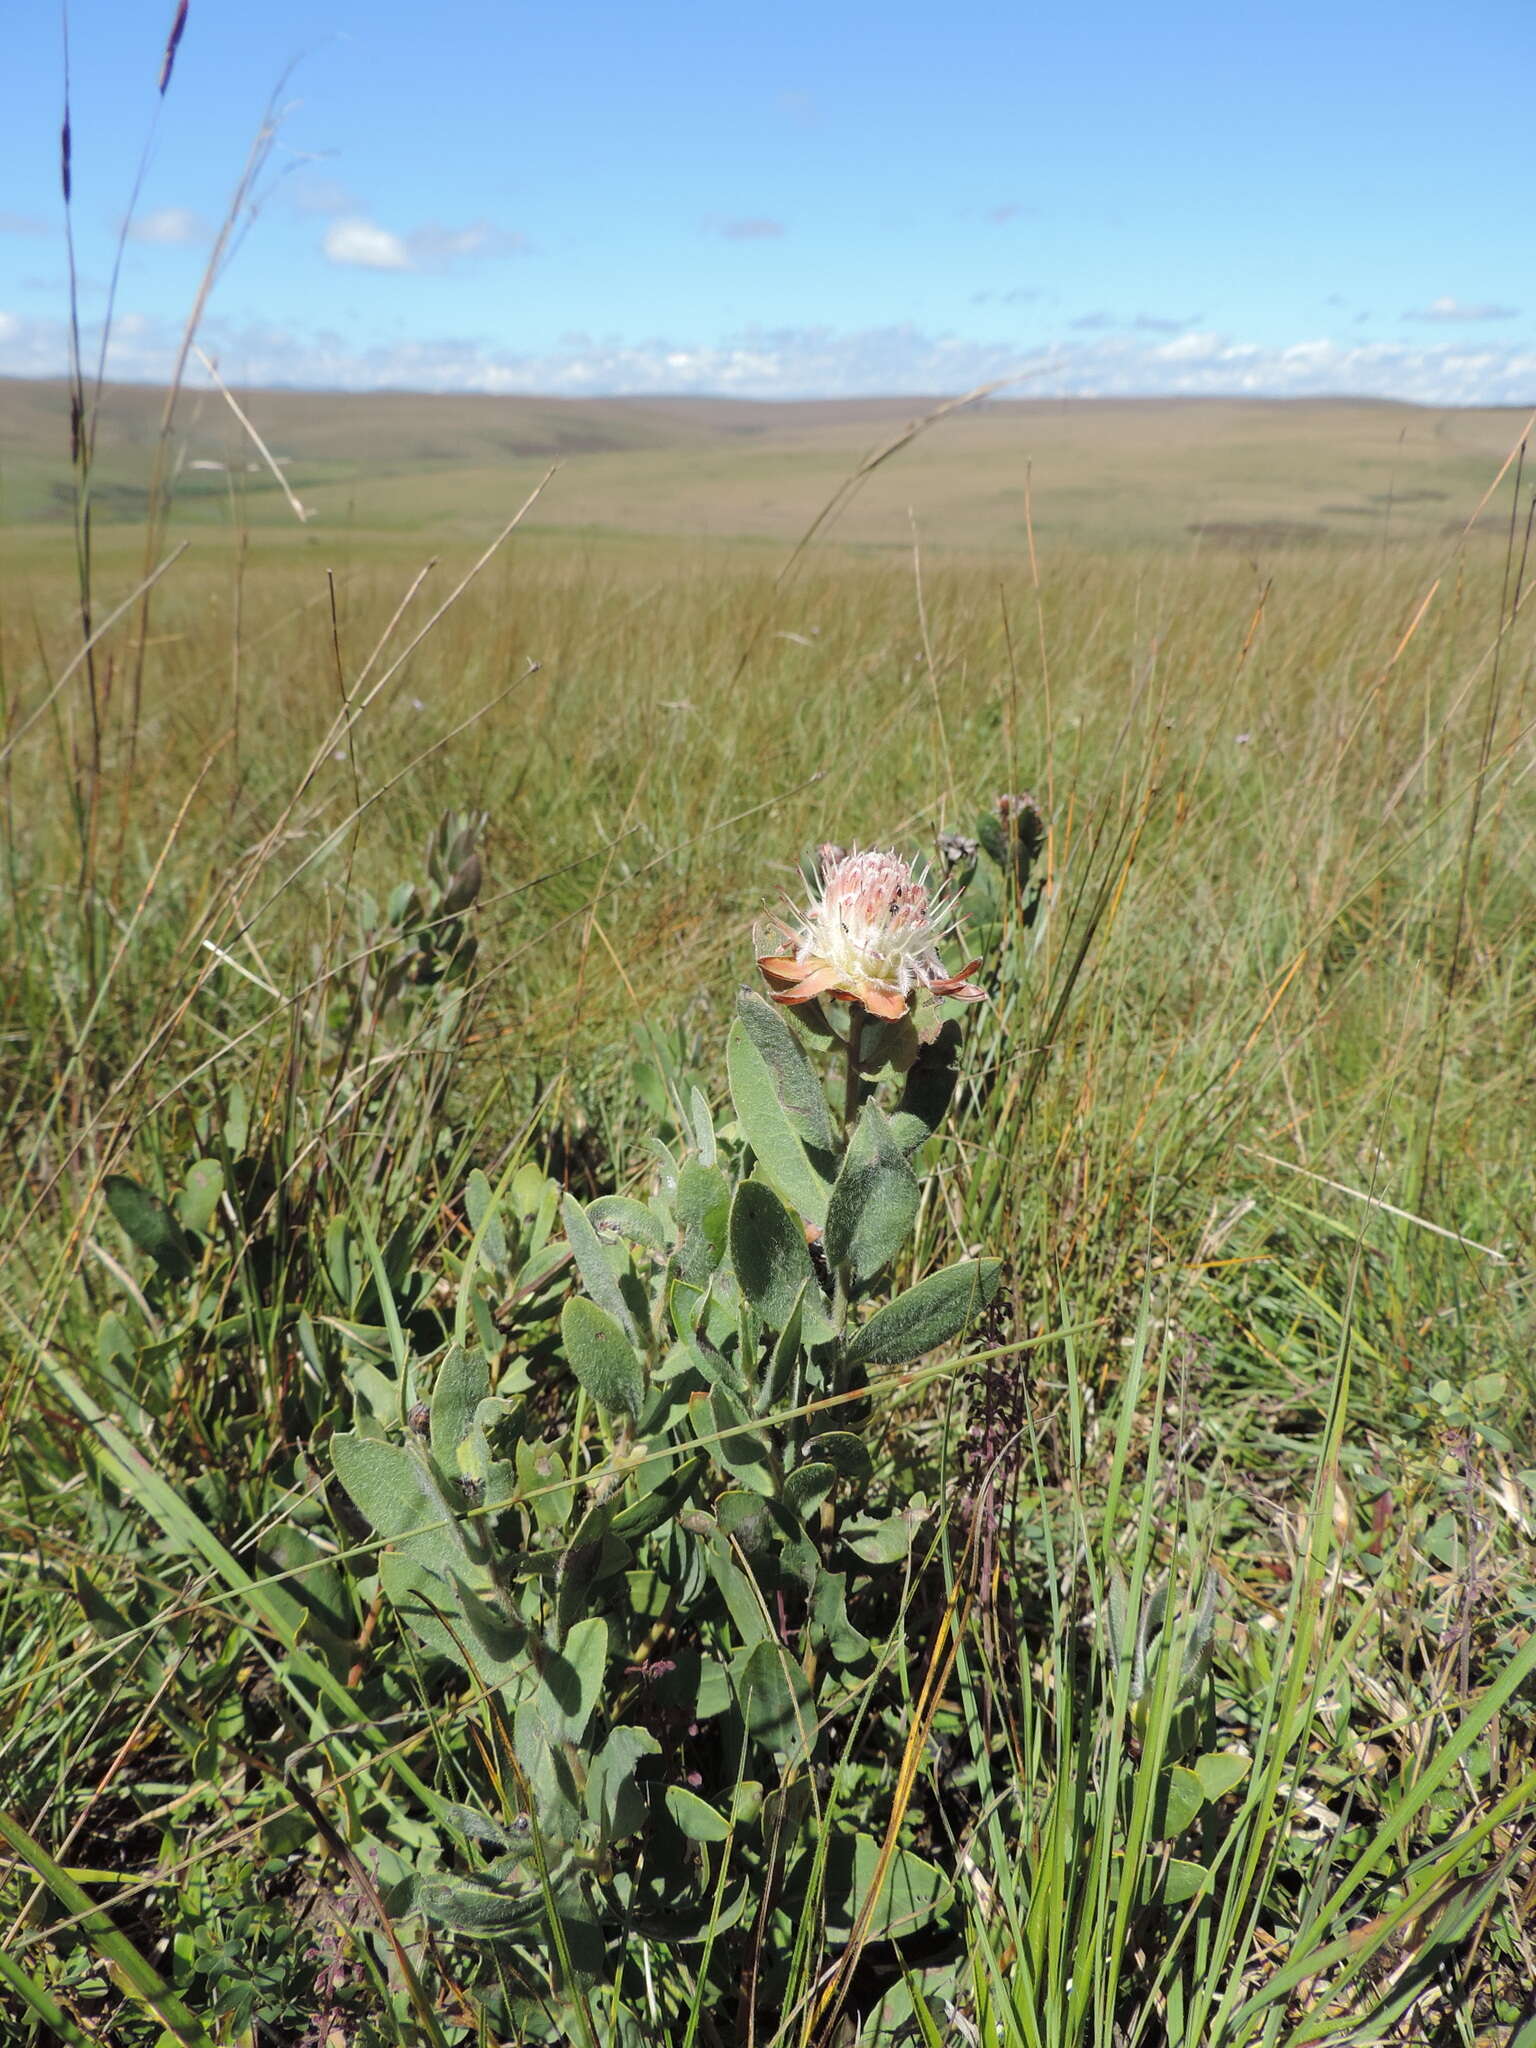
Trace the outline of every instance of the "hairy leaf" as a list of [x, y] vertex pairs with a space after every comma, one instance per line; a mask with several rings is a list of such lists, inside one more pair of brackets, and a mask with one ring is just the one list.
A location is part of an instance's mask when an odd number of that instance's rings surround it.
[[732, 1025], [727, 1042], [727, 1067], [733, 1104], [740, 1124], [764, 1175], [798, 1214], [819, 1225], [825, 1223], [832, 1158], [818, 1148], [808, 1149], [779, 1099], [771, 1070], [739, 1019]]
[[830, 1153], [838, 1146], [822, 1084], [781, 1008], [750, 988], [739, 990], [736, 1005], [738, 1019], [769, 1071], [777, 1098], [793, 1130], [804, 1143]]
[[824, 1243], [828, 1261], [835, 1267], [849, 1266], [858, 1281], [867, 1281], [890, 1261], [906, 1244], [916, 1217], [920, 1197], [918, 1182], [880, 1109], [873, 1101], [866, 1103], [852, 1137], [828, 1204]]
[[823, 1303], [803, 1225], [792, 1215], [772, 1188], [760, 1180], [746, 1180], [739, 1185], [730, 1212], [730, 1245], [732, 1265], [743, 1293], [771, 1331], [785, 1331], [799, 1306], [803, 1338], [810, 1343], [825, 1342], [834, 1332]]
[[566, 1358], [576, 1378], [596, 1404], [607, 1413], [621, 1412], [637, 1419], [646, 1393], [643, 1366], [621, 1320], [598, 1304], [581, 1296], [572, 1296], [561, 1311], [561, 1332]]
[[844, 1356], [849, 1364], [901, 1364], [914, 1360], [959, 1334], [995, 1293], [1002, 1270], [999, 1260], [964, 1261], [930, 1276], [882, 1307], [852, 1335]]

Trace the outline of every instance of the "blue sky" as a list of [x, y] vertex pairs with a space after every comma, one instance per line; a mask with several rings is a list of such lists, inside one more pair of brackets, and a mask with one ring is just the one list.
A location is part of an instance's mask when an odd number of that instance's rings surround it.
[[[274, 91], [281, 111], [251, 215], [211, 297], [201, 338], [231, 382], [581, 392], [718, 390], [748, 396], [947, 392], [1022, 370], [1022, 392], [1353, 391], [1453, 403], [1536, 400], [1536, 289], [1530, 284], [1529, 86], [1536, 22], [1530, 0], [1348, 0], [1075, 8], [783, 0], [771, 10], [680, 4], [400, 4], [400, 0], [193, 0], [164, 102], [155, 87], [175, 0], [76, 0], [71, 10], [74, 222], [85, 318], [98, 319], [141, 154], [150, 153], [121, 268], [113, 373], [163, 376], [249, 148]], [[64, 66], [58, 11], [35, 4], [8, 10], [0, 91], [0, 373], [50, 373], [62, 368], [66, 303], [58, 140]]]

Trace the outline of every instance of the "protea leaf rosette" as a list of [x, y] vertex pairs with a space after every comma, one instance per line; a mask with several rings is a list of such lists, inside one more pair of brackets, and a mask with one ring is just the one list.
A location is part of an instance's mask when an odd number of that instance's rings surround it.
[[948, 974], [937, 949], [953, 935], [957, 920], [956, 897], [944, 887], [931, 891], [927, 869], [913, 866], [892, 851], [846, 851], [830, 844], [819, 849], [819, 886], [806, 909], [793, 908], [791, 920], [772, 920], [793, 950], [760, 956], [757, 963], [778, 1003], [796, 1007], [823, 1001], [859, 1006], [870, 1017], [894, 1024], [911, 1016], [925, 1042], [938, 1032], [938, 1000], [981, 1001], [986, 992], [966, 979], [981, 962], [972, 959], [958, 974]]

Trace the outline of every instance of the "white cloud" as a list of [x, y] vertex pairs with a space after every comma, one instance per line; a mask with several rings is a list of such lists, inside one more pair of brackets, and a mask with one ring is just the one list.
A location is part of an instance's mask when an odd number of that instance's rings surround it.
[[336, 220], [323, 237], [322, 250], [327, 259], [337, 265], [378, 270], [407, 270], [412, 267], [408, 250], [402, 238], [366, 218], [348, 217]]
[[[1018, 396], [1260, 395], [1271, 396], [1359, 395], [1442, 405], [1536, 404], [1536, 343], [1359, 342], [1319, 336], [1273, 347], [1202, 329], [1164, 338], [1145, 333], [1067, 334], [1058, 344], [1021, 351], [1015, 345], [927, 333], [908, 325], [846, 332], [827, 328], [752, 329], [709, 343], [682, 335], [624, 342], [571, 333], [543, 352], [512, 352], [483, 339], [451, 338], [369, 345], [336, 333], [264, 324], [240, 327], [213, 318], [203, 338], [230, 382], [357, 390], [389, 388], [566, 395], [715, 393], [756, 398], [956, 393], [996, 378], [1018, 376]], [[0, 319], [0, 375], [59, 375], [68, 359], [64, 324], [10, 313]], [[180, 331], [173, 321], [120, 321], [108, 359], [109, 374], [120, 380], [163, 381], [175, 356]]]
[[333, 221], [322, 240], [322, 251], [336, 265], [386, 271], [441, 272], [466, 259], [504, 257], [521, 253], [527, 248], [526, 237], [479, 221], [458, 229], [429, 224], [402, 236], [363, 216], [354, 215]]
[[1423, 322], [1453, 324], [1472, 322], [1508, 320], [1517, 317], [1518, 309], [1492, 302], [1465, 304], [1450, 296], [1441, 296], [1431, 301], [1426, 307], [1405, 312], [1403, 319]]
[[43, 236], [49, 232], [49, 224], [41, 217], [0, 210], [0, 234], [10, 234], [22, 236]]
[[202, 218], [189, 208], [173, 206], [154, 210], [131, 222], [128, 231], [130, 239], [142, 243], [169, 246], [184, 246], [209, 240], [209, 228]]

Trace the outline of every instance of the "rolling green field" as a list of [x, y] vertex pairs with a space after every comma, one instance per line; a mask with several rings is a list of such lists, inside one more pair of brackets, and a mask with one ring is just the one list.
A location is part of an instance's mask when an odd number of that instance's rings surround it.
[[[997, 397], [953, 416], [867, 482], [836, 525], [839, 539], [862, 548], [910, 547], [914, 519], [925, 542], [946, 550], [1015, 550], [1026, 541], [1026, 499], [1040, 538], [1096, 546], [1238, 546], [1435, 540], [1458, 531], [1524, 424], [1517, 411], [1433, 409], [1366, 401], [1035, 401]], [[489, 536], [556, 464], [529, 526], [571, 533], [787, 543], [797, 539], [863, 458], [939, 403], [922, 399], [774, 403], [705, 399], [577, 400], [259, 391], [238, 397], [314, 521], [305, 546], [423, 537], [434, 544]], [[262, 531], [294, 524], [271, 474], [218, 393], [198, 390], [181, 396], [169, 449], [179, 517], [191, 529], [237, 521]], [[69, 525], [74, 503], [63, 386], [0, 381], [0, 527], [22, 528], [9, 542], [31, 552], [39, 524]], [[107, 391], [100, 421], [96, 491], [104, 522], [141, 521], [165, 404], [161, 392], [125, 386]]]
[[[219, 398], [179, 410], [169, 518], [149, 521], [160, 400], [109, 390], [99, 438], [86, 656], [58, 387], [0, 385], [0, 812], [6, 933], [0, 1048], [8, 1172], [0, 1192], [0, 1955], [7, 2043], [356, 2048], [525, 2042], [1169, 2048], [1536, 2042], [1536, 1457], [1531, 1290], [1536, 934], [1532, 665], [1519, 416], [1348, 403], [997, 404], [943, 420], [877, 468], [807, 549], [794, 546], [857, 468], [925, 407], [249, 395], [250, 414], [313, 518], [301, 526], [249, 457]], [[981, 1002], [959, 1011], [951, 1100], [937, 1050], [869, 1073], [761, 1000], [753, 937], [824, 841], [938, 860], [952, 834]], [[558, 457], [522, 527], [494, 538]]]

